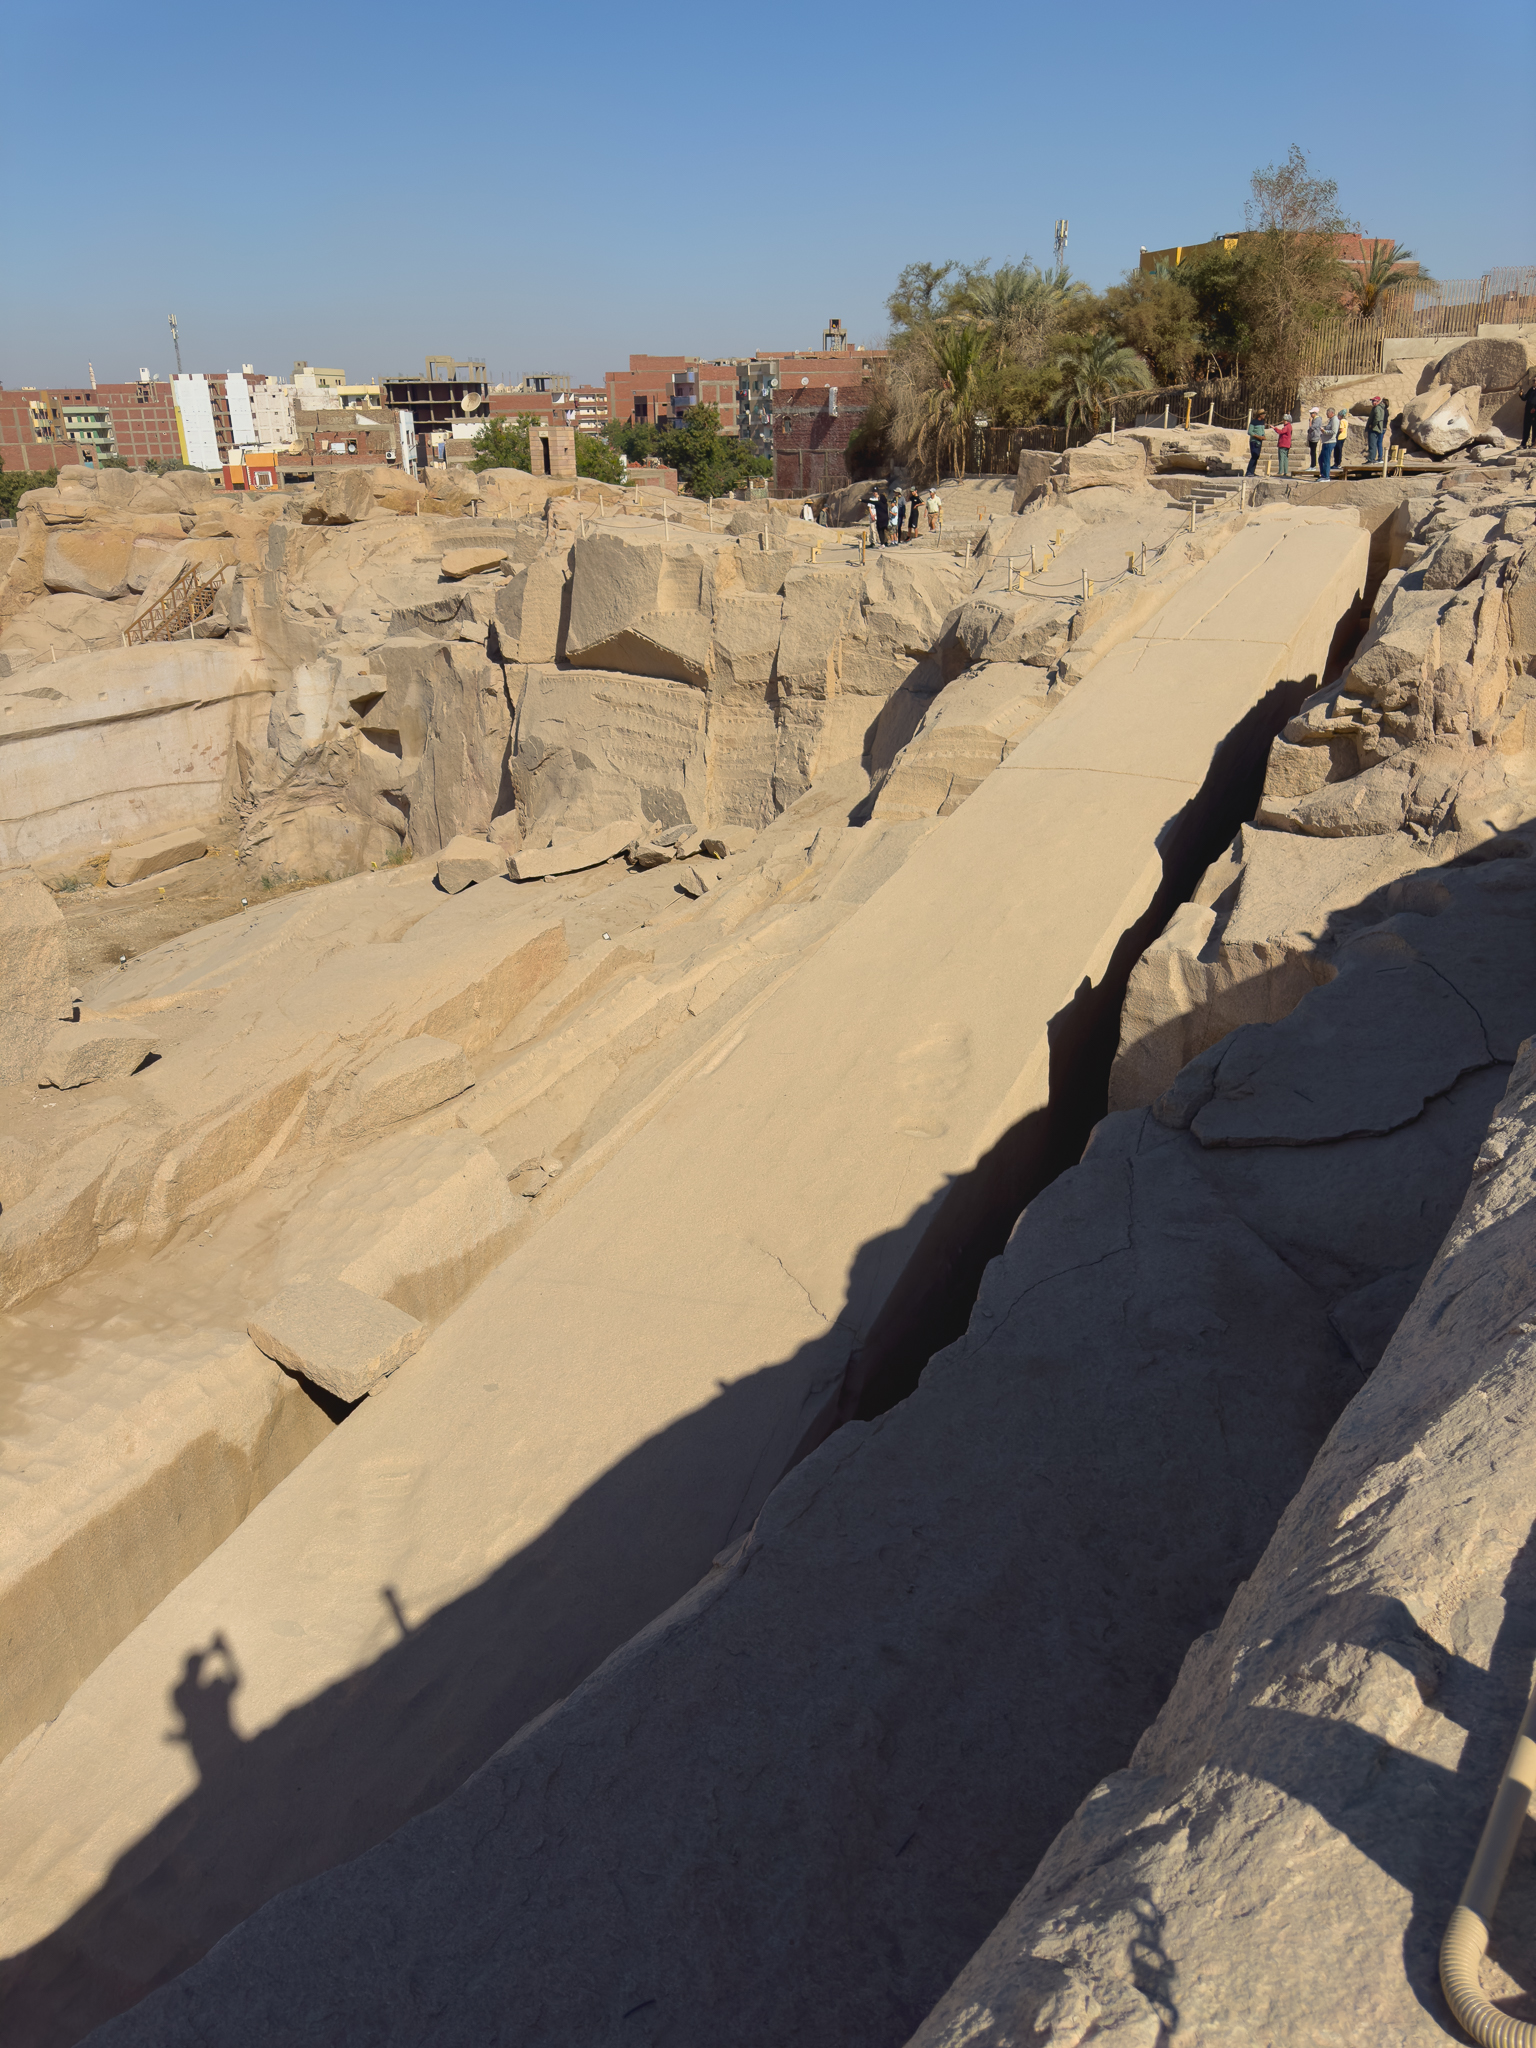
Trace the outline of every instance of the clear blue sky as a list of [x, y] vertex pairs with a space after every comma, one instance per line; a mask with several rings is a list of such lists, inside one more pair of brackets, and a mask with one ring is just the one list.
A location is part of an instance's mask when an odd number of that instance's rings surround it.
[[255, 366], [287, 376], [297, 356], [360, 376], [418, 366], [427, 350], [485, 357], [495, 382], [547, 367], [595, 381], [634, 350], [725, 355], [818, 343], [829, 314], [865, 343], [884, 332], [883, 298], [909, 259], [1050, 257], [1053, 220], [1068, 216], [1072, 269], [1100, 288], [1153, 248], [1240, 224], [1249, 174], [1299, 143], [1368, 232], [1404, 240], [1441, 277], [1536, 259], [1536, 5], [1489, 0], [1463, 22], [1439, 4], [1312, 4], [1222, 9], [1220, 24], [1139, 6], [951, 5], [580, 7], [337, 5], [321, 9], [78, 4], [65, 20], [44, 7], [17, 10], [8, 32], [9, 103], [1, 162], [0, 383], [56, 384], [173, 368], [165, 314], [178, 313], [187, 369]]

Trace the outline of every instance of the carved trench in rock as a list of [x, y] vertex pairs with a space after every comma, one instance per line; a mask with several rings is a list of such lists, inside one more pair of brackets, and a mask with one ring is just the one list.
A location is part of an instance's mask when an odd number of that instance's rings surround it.
[[1244, 717], [1215, 751], [1206, 781], [1169, 829], [1161, 847], [1162, 881], [1148, 909], [1122, 935], [1098, 984], [1085, 977], [1070, 1002], [1051, 1020], [1047, 1109], [1023, 1119], [948, 1193], [926, 1243], [847, 1370], [838, 1420], [871, 1420], [911, 1394], [929, 1358], [965, 1333], [987, 1263], [1000, 1254], [1023, 1208], [1051, 1182], [1080, 1160], [1092, 1129], [1107, 1113], [1109, 1077], [1118, 1044], [1121, 1008], [1131, 970], [1179, 904], [1188, 900], [1204, 872], [1257, 811], [1271, 742], [1310, 692], [1338, 680], [1364, 635], [1367, 617], [1350, 612], [1338, 623], [1322, 676], [1276, 687]]

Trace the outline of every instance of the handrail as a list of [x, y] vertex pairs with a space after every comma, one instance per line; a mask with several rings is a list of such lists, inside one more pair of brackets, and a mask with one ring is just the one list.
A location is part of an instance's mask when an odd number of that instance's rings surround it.
[[1488, 1945], [1490, 1924], [1536, 1784], [1536, 1695], [1534, 1691], [1524, 1714], [1457, 1905], [1450, 1918], [1440, 1951], [1440, 1979], [1445, 1995], [1459, 2024], [1480, 2048], [1536, 2048], [1536, 2025], [1501, 2013], [1483, 1997], [1478, 1968]]

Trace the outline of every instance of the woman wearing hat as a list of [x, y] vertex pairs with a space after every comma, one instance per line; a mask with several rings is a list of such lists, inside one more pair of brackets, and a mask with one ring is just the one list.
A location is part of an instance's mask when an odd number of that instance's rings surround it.
[[1286, 413], [1277, 432], [1278, 462], [1278, 475], [1286, 478], [1289, 473], [1289, 456], [1292, 443], [1293, 431], [1292, 415]]
[[1318, 450], [1321, 437], [1320, 410], [1317, 406], [1312, 406], [1309, 412], [1306, 437], [1309, 454], [1309, 468], [1315, 472], [1318, 467]]

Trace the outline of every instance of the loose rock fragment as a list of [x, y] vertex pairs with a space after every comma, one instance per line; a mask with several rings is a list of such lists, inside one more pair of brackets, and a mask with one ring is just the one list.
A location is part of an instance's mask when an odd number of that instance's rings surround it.
[[208, 852], [208, 841], [204, 832], [181, 828], [132, 845], [114, 849], [106, 870], [106, 881], [113, 886], [125, 886], [200, 858]]
[[160, 1052], [160, 1039], [137, 1023], [95, 1020], [59, 1029], [48, 1044], [37, 1076], [38, 1086], [71, 1089], [90, 1083], [122, 1078], [135, 1072], [147, 1058]]
[[265, 1354], [344, 1400], [354, 1402], [416, 1352], [425, 1336], [425, 1326], [390, 1304], [336, 1279], [303, 1283], [284, 1290], [267, 1303], [247, 1325], [250, 1337]]

